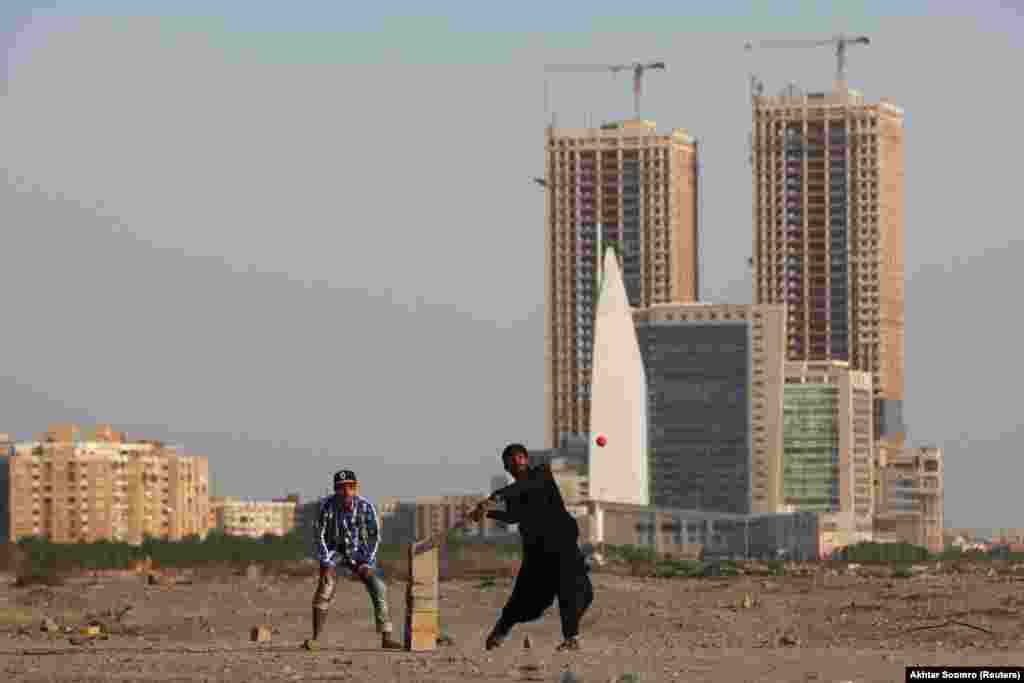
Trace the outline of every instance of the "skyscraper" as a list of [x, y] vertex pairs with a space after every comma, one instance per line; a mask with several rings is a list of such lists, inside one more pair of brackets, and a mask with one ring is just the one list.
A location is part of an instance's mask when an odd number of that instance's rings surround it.
[[905, 431], [902, 414], [904, 391], [904, 148], [903, 110], [889, 102], [867, 103], [859, 92], [845, 88], [826, 93], [805, 93], [792, 84], [776, 96], [754, 95], [752, 147], [754, 190], [754, 300], [758, 303], [788, 303], [787, 333], [788, 359], [796, 361], [847, 360], [853, 368], [873, 373], [875, 437], [901, 442]]
[[591, 364], [593, 357], [593, 323], [601, 244], [618, 243], [622, 258], [622, 275], [630, 306], [637, 307], [673, 301], [693, 302], [698, 295], [697, 224], [697, 143], [685, 130], [675, 129], [667, 134], [658, 134], [652, 121], [632, 120], [595, 128], [571, 129], [547, 128], [546, 139], [545, 307], [545, 448], [555, 448], [562, 434], [589, 434]]

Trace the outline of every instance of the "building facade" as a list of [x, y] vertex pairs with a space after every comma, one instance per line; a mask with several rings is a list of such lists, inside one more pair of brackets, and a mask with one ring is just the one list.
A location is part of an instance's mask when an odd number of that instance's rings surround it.
[[785, 305], [660, 304], [633, 312], [648, 379], [649, 464], [652, 506], [735, 514], [772, 513], [782, 510], [782, 397], [785, 332]]
[[589, 455], [590, 447], [589, 440], [578, 435], [562, 435], [558, 449], [531, 450], [529, 454], [529, 463], [531, 467], [547, 463], [552, 469], [552, 473], [566, 506], [580, 505], [590, 499], [589, 484]]
[[902, 442], [905, 434], [902, 405], [904, 394], [904, 134], [902, 109], [889, 102], [867, 103], [861, 94], [844, 86], [831, 92], [805, 93], [791, 85], [777, 96], [753, 96], [752, 157], [754, 190], [754, 299], [755, 303], [788, 303], [787, 346], [790, 361], [848, 361], [854, 369], [872, 372], [875, 437]]
[[838, 547], [871, 539], [874, 509], [874, 488], [872, 478], [874, 459], [872, 386], [870, 373], [850, 369], [848, 363], [837, 361], [809, 362], [787, 362], [783, 406], [783, 492], [785, 509], [819, 513], [823, 547]]
[[897, 456], [890, 458], [885, 467], [881, 468], [880, 495], [874, 526], [875, 537], [881, 541], [897, 542], [901, 541], [928, 548], [930, 552], [942, 552], [945, 546], [944, 535], [944, 467], [942, 450], [936, 447], [906, 448]]
[[649, 506], [638, 506], [590, 501], [576, 518], [581, 530], [581, 542], [597, 545], [636, 546], [652, 548], [658, 556], [685, 557], [693, 554], [695, 546], [706, 557], [710, 555], [743, 558], [775, 558], [781, 555], [795, 559], [811, 560], [819, 557], [817, 515], [801, 512], [740, 515]]
[[[382, 542], [389, 544], [405, 544], [425, 539], [453, 527], [487, 497], [481, 494], [466, 495], [451, 495], [417, 498], [410, 501], [387, 499], [382, 501], [379, 511], [382, 522]], [[507, 526], [493, 519], [486, 518], [479, 524], [468, 524], [463, 532], [468, 540], [508, 539], [515, 535]]]
[[616, 243], [621, 252], [623, 281], [631, 307], [674, 301], [695, 301], [698, 295], [697, 176], [697, 142], [683, 129], [659, 134], [651, 121], [627, 121], [594, 129], [547, 128], [545, 140], [546, 174], [545, 271], [545, 448], [554, 448], [563, 433], [589, 434], [593, 326], [602, 244]]
[[[181, 449], [157, 442], [87, 441], [80, 439], [78, 430], [63, 432], [52, 429], [40, 441], [15, 443], [9, 462], [8, 498], [11, 512], [6, 534], [10, 542], [26, 536], [42, 536], [55, 543], [89, 542], [107, 540], [140, 544], [146, 536], [177, 541], [191, 535], [206, 536], [208, 521], [208, 463], [206, 457], [185, 455]], [[72, 441], [57, 440], [67, 437], [76, 438]]]
[[8, 537], [11, 527], [11, 487], [10, 483], [11, 471], [11, 461], [15, 442], [12, 435], [0, 433], [0, 526]]
[[260, 538], [266, 535], [283, 536], [295, 529], [297, 501], [292, 500], [276, 501], [253, 501], [227, 500], [218, 502], [216, 510], [216, 528], [227, 535]]

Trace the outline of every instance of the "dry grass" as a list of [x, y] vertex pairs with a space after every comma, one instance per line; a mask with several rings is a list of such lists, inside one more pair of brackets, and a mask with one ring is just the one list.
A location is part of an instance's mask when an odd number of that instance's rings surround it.
[[19, 572], [13, 585], [20, 588], [34, 586], [58, 586], [63, 584], [64, 580], [62, 575], [55, 571], [47, 571], [45, 572], [35, 572], [25, 573]]
[[[39, 627], [42, 617], [37, 611], [27, 607], [0, 607], [0, 628]], [[82, 622], [86, 616], [81, 610], [65, 609], [55, 613], [46, 612], [46, 615], [53, 619], [60, 625], [76, 625]]]

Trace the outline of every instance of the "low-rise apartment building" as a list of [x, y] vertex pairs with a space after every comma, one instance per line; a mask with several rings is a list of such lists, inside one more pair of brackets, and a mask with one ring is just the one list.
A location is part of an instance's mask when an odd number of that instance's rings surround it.
[[146, 536], [178, 541], [190, 535], [206, 536], [208, 503], [208, 463], [206, 457], [185, 455], [182, 448], [153, 441], [128, 442], [121, 433], [102, 427], [84, 435], [76, 425], [53, 427], [38, 441], [13, 443], [5, 464], [9, 518], [5, 532], [11, 543], [25, 536], [44, 537], [55, 543], [91, 542], [105, 540], [140, 544]]
[[295, 529], [297, 500], [245, 501], [236, 499], [218, 500], [216, 507], [216, 529], [227, 535], [260, 538], [266, 535], [283, 536]]
[[905, 448], [897, 455], [889, 454], [885, 467], [880, 468], [878, 509], [874, 521], [875, 540], [886, 542], [905, 542], [924, 547], [931, 552], [940, 552], [944, 550], [944, 474], [943, 457], [941, 448], [930, 446], [918, 448]]

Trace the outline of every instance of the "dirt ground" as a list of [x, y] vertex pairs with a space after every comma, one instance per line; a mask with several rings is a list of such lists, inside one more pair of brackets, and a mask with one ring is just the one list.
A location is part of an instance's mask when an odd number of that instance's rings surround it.
[[[512, 578], [450, 580], [441, 583], [441, 620], [452, 641], [432, 653], [382, 652], [373, 627], [369, 599], [360, 583], [342, 583], [333, 606], [323, 651], [308, 654], [298, 647], [309, 634], [314, 577], [252, 576], [197, 578], [170, 588], [150, 585], [141, 577], [80, 580], [54, 587], [18, 587], [7, 581], [0, 588], [0, 681], [211, 681], [316, 680], [457, 683], [484, 681], [575, 681], [579, 683], [682, 681], [903, 681], [905, 666], [926, 664], [991, 665], [1024, 664], [1024, 567], [957, 571], [931, 563], [918, 567], [910, 578], [892, 577], [890, 571], [868, 567], [790, 571], [784, 576], [747, 575], [723, 578], [649, 578], [594, 572], [596, 602], [583, 621], [583, 651], [569, 655], [553, 651], [560, 639], [556, 606], [540, 622], [518, 627], [502, 648], [486, 653], [482, 643], [512, 587]], [[70, 634], [41, 632], [40, 623], [48, 616], [64, 628], [99, 619], [110, 638], [73, 645]], [[389, 581], [389, 601], [399, 638], [405, 613], [403, 581]], [[271, 643], [250, 643], [250, 628], [265, 621], [274, 627]], [[527, 634], [533, 647], [522, 647]]]

